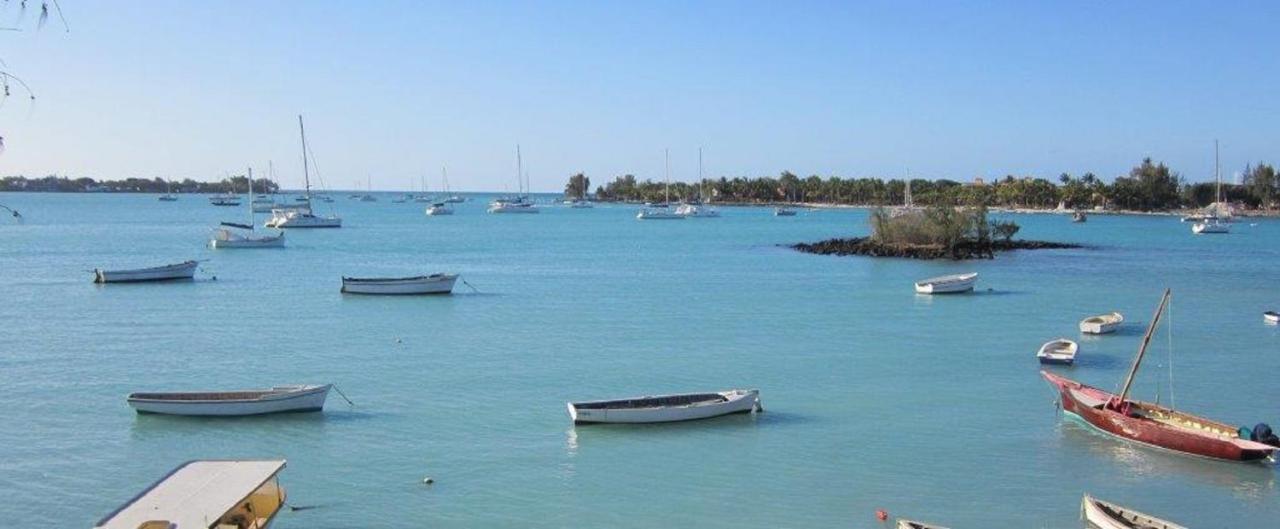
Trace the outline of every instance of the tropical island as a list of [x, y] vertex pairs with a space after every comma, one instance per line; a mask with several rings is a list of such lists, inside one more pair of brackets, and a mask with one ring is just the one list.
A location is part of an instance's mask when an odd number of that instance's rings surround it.
[[[811, 176], [803, 178], [786, 171], [777, 177], [725, 177], [704, 179], [694, 183], [670, 182], [670, 193], [674, 200], [713, 200], [720, 203], [758, 205], [786, 203], [870, 207], [905, 203], [909, 193], [915, 205], [969, 204], [980, 203], [999, 209], [1158, 212], [1207, 207], [1216, 202], [1216, 184], [1212, 182], [1189, 183], [1163, 163], [1146, 158], [1126, 175], [1117, 176], [1109, 184], [1092, 173], [1075, 176], [1063, 172], [1054, 182], [1040, 177], [1010, 175], [988, 182], [978, 177], [967, 183], [946, 179], [885, 179], [874, 177], [850, 178]], [[1222, 199], [1239, 212], [1247, 214], [1272, 214], [1280, 204], [1280, 178], [1271, 164], [1259, 163], [1243, 169], [1243, 184], [1222, 184]], [[628, 173], [596, 188], [594, 198], [599, 201], [632, 202], [663, 201], [665, 183], [639, 179]], [[578, 173], [572, 177], [565, 190], [567, 197], [582, 197], [591, 181]]]
[[[50, 175], [42, 178], [29, 179], [23, 176], [9, 176], [0, 178], [0, 192], [96, 192], [121, 193], [248, 193], [248, 178], [242, 175], [231, 176], [215, 182], [199, 182], [186, 177], [180, 181], [158, 178], [129, 178], [121, 180], [105, 180], [99, 181], [89, 177], [71, 178], [63, 176]], [[267, 194], [279, 191], [279, 185], [273, 180], [254, 178], [253, 189], [257, 192]]]

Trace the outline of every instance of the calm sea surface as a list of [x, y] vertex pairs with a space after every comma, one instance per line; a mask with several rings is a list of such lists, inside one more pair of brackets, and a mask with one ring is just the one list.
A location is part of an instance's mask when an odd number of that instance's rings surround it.
[[[1119, 386], [1164, 287], [1173, 288], [1172, 329], [1160, 329], [1136, 388], [1137, 395], [1236, 424], [1280, 423], [1280, 329], [1262, 324], [1261, 311], [1279, 308], [1280, 221], [1237, 224], [1228, 236], [1195, 236], [1173, 217], [1092, 217], [1083, 225], [1055, 215], [1020, 215], [1021, 237], [1087, 243], [1092, 249], [1009, 253], [990, 261], [956, 263], [805, 255], [776, 245], [867, 232], [863, 210], [823, 210], [777, 219], [765, 208], [722, 208], [723, 218], [638, 222], [634, 207], [606, 206], [583, 210], [547, 206], [541, 215], [485, 215], [485, 196], [476, 195], [451, 217], [425, 217], [422, 204], [360, 203], [341, 197], [333, 205], [346, 224], [339, 230], [290, 231], [284, 250], [209, 250], [205, 241], [217, 220], [242, 220], [245, 210], [211, 207], [203, 195], [165, 204], [152, 195], [7, 194], [0, 199], [26, 216], [24, 224], [0, 219], [0, 517], [27, 526], [88, 527], [176, 465], [193, 458], [288, 458], [282, 480], [293, 504], [318, 508], [280, 514], [278, 528], [396, 527], [877, 528], [875, 509], [961, 528], [1078, 527], [1079, 499], [1086, 492], [1194, 527], [1276, 527], [1280, 522], [1276, 468], [1196, 459], [1126, 445], [1061, 416], [1033, 356], [1040, 343], [1063, 335], [1081, 341], [1079, 364], [1059, 371], [1105, 389]], [[325, 412], [233, 420], [200, 420], [135, 415], [123, 398], [129, 391], [239, 388], [332, 381], [357, 404], [352, 408], [333, 392]], [[766, 413], [650, 427], [571, 426], [565, 401], [735, 387], [760, 388]], [[346, 297], [338, 292], [342, 275], [412, 275], [439, 271], [458, 272], [475, 290], [460, 283], [452, 297]], [[204, 260], [195, 283], [95, 286], [87, 269], [158, 265], [192, 258]], [[933, 299], [912, 294], [913, 279], [972, 270], [982, 273], [978, 293]], [[1129, 321], [1118, 335], [1086, 339], [1075, 330], [1081, 317], [1121, 310]]]

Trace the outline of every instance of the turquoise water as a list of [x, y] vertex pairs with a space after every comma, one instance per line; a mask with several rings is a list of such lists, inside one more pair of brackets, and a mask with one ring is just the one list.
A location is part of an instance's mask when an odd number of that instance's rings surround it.
[[[145, 195], [3, 194], [0, 200], [24, 213], [24, 224], [0, 223], [0, 418], [0, 518], [27, 526], [87, 527], [179, 463], [194, 458], [288, 458], [282, 478], [293, 504], [316, 508], [280, 514], [276, 527], [881, 527], [875, 509], [961, 528], [1075, 527], [1083, 491], [1194, 527], [1274, 526], [1280, 517], [1275, 468], [1202, 460], [1125, 445], [1062, 417], [1033, 357], [1040, 343], [1064, 335], [1082, 343], [1078, 365], [1059, 370], [1087, 383], [1114, 389], [1122, 379], [1163, 288], [1172, 287], [1173, 396], [1178, 407], [1236, 424], [1280, 423], [1280, 329], [1263, 325], [1260, 312], [1279, 307], [1280, 222], [1239, 223], [1229, 236], [1195, 236], [1173, 217], [1092, 217], [1083, 225], [1052, 215], [1015, 215], [1025, 238], [1085, 242], [1092, 249], [1009, 253], [992, 261], [957, 263], [804, 255], [775, 245], [866, 232], [865, 210], [806, 211], [793, 218], [775, 218], [764, 208], [722, 208], [723, 218], [638, 223], [634, 207], [548, 208], [540, 215], [487, 215], [481, 195], [449, 217], [425, 217], [420, 204], [335, 202], [346, 226], [339, 230], [291, 231], [284, 250], [214, 251], [203, 246], [214, 223], [244, 217], [242, 209], [212, 208], [202, 196], [165, 204]], [[198, 420], [135, 415], [122, 397], [137, 390], [234, 388], [334, 382], [357, 406], [331, 393], [326, 412], [239, 420]], [[571, 426], [565, 401], [735, 387], [759, 387], [766, 413], [683, 424], [641, 427]], [[341, 275], [407, 275], [456, 271], [467, 281], [452, 297], [392, 298], [342, 296]], [[192, 258], [205, 260], [195, 283], [94, 286], [87, 269], [155, 265]], [[1136, 390], [1139, 397], [1169, 402], [1169, 335], [1160, 330]], [[933, 299], [912, 294], [914, 279], [971, 269], [982, 273], [979, 293]], [[1083, 339], [1074, 329], [1079, 318], [1113, 309], [1125, 312], [1128, 326], [1115, 336]]]

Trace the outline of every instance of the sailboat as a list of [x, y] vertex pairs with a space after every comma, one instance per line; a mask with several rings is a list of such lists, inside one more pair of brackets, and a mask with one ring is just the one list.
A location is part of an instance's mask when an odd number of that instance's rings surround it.
[[1076, 416], [1104, 433], [1132, 442], [1182, 453], [1210, 458], [1235, 461], [1251, 461], [1274, 460], [1280, 443], [1269, 434], [1270, 428], [1262, 423], [1252, 430], [1234, 426], [1156, 404], [1129, 399], [1129, 393], [1153, 333], [1165, 312], [1171, 293], [1166, 289], [1140, 345], [1137, 355], [1118, 395], [1043, 371], [1041, 375], [1059, 391], [1063, 411]]
[[686, 216], [669, 211], [668, 206], [670, 200], [669, 191], [669, 175], [670, 171], [669, 156], [669, 150], [664, 150], [665, 179], [664, 202], [660, 205], [648, 205], [637, 213], [636, 218], [639, 220], [681, 220], [686, 218]]
[[376, 202], [377, 198], [372, 194], [371, 183], [371, 176], [367, 174], [367, 186], [368, 192], [360, 197], [358, 201], [365, 202]]
[[164, 201], [168, 202], [177, 201], [179, 198], [171, 193], [170, 181], [166, 180], [166, 192], [157, 199], [160, 201]]
[[519, 145], [517, 145], [517, 176], [519, 191], [515, 197], [506, 197], [495, 199], [490, 205], [487, 211], [490, 213], [539, 213], [539, 209], [529, 201], [525, 191], [525, 176], [523, 172], [522, 163], [522, 157]]
[[1215, 202], [1213, 205], [1213, 211], [1207, 213], [1193, 224], [1192, 228], [1192, 232], [1196, 234], [1226, 234], [1230, 232], [1230, 226], [1226, 218], [1219, 216], [1219, 211], [1222, 210], [1222, 200], [1220, 169], [1218, 151], [1218, 143], [1215, 139], [1215, 175], [1216, 181]]
[[[222, 227], [216, 229], [209, 245], [214, 249], [237, 248], [284, 248], [284, 235], [282, 231], [274, 235], [256, 236], [252, 234], [255, 222], [253, 202], [253, 179], [252, 168], [248, 168], [249, 220], [248, 224], [242, 224], [225, 222], [221, 223]], [[249, 233], [233, 231], [228, 228], [239, 228]]]
[[[454, 211], [447, 200], [442, 200], [435, 202], [425, 210], [425, 214], [429, 216], [453, 215]], [[442, 166], [442, 179], [447, 182], [447, 170]], [[447, 190], [447, 183], [445, 185]]]
[[443, 202], [450, 204], [466, 202], [464, 198], [454, 193], [452, 196], [446, 170], [445, 172], [442, 167], [443, 175], [443, 193], [445, 196]]
[[678, 215], [693, 218], [713, 218], [720, 217], [719, 211], [709, 205], [702, 203], [702, 197], [706, 195], [704, 188], [702, 154], [702, 149], [699, 147], [698, 168], [699, 198], [696, 202], [689, 202], [683, 203], [674, 211]]
[[272, 209], [272, 217], [266, 222], [265, 227], [284, 228], [339, 228], [342, 224], [342, 219], [334, 215], [322, 217], [313, 214], [311, 188], [309, 181], [308, 149], [306, 143], [302, 116], [299, 114], [299, 122], [304, 168], [304, 178], [305, 188], [304, 197], [305, 207], [301, 208], [279, 209]]
[[414, 197], [414, 201], [420, 203], [428, 203], [433, 202], [433, 198], [429, 196], [425, 176], [420, 176], [420, 194], [418, 196]]

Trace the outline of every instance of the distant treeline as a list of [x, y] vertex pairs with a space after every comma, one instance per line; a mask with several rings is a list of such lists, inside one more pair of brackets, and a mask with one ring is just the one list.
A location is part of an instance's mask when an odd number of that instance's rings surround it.
[[[245, 193], [248, 189], [248, 179], [244, 176], [233, 176], [217, 182], [199, 182], [188, 178], [180, 181], [169, 181], [159, 178], [150, 179], [136, 178], [98, 181], [88, 177], [74, 178], [55, 176], [31, 179], [21, 176], [9, 176], [0, 179], [0, 191], [53, 192], [111, 192], [134, 193], [164, 193], [168, 190], [173, 193]], [[278, 191], [278, 185], [271, 180], [254, 178], [254, 193], [272, 193]]]
[[[947, 204], [977, 204], [1015, 208], [1056, 208], [1061, 202], [1066, 208], [1085, 209], [1101, 206], [1112, 209], [1153, 211], [1206, 206], [1215, 201], [1215, 182], [1186, 184], [1179, 174], [1148, 158], [1129, 172], [1107, 184], [1090, 172], [1078, 177], [1064, 173], [1054, 181], [1042, 178], [1010, 175], [991, 182], [962, 183], [946, 179], [911, 179], [912, 203], [923, 206]], [[907, 183], [902, 179], [820, 177], [816, 175], [803, 178], [785, 171], [778, 177], [704, 179], [701, 183], [671, 182], [671, 200], [697, 199], [741, 203], [803, 202], [857, 205], [886, 205], [903, 204]], [[1222, 184], [1224, 200], [1254, 208], [1274, 208], [1280, 196], [1280, 179], [1271, 165], [1260, 163], [1245, 167], [1243, 185]], [[629, 173], [595, 189], [596, 199], [610, 201], [660, 201], [664, 199], [664, 182], [640, 181]], [[589, 180], [580, 174], [571, 177], [565, 193], [575, 197]]]

